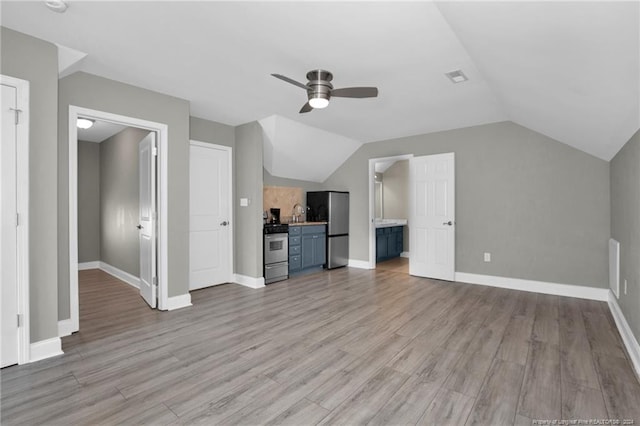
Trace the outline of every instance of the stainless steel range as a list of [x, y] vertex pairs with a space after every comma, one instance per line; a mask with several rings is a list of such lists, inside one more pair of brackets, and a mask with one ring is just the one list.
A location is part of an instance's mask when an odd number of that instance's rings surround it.
[[288, 224], [264, 224], [264, 272], [265, 284], [288, 279]]

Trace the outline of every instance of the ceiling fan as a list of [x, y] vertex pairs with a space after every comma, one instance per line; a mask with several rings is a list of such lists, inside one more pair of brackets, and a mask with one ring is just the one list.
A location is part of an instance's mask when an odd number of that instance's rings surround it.
[[307, 113], [314, 109], [319, 109], [327, 107], [331, 97], [362, 98], [366, 98], [377, 97], [379, 90], [375, 87], [353, 87], [334, 89], [331, 83], [333, 76], [331, 72], [319, 69], [310, 71], [306, 75], [308, 82], [306, 85], [283, 75], [277, 74], [270, 74], [273, 76], [284, 81], [306, 90], [308, 98], [308, 102], [301, 108], [300, 113]]

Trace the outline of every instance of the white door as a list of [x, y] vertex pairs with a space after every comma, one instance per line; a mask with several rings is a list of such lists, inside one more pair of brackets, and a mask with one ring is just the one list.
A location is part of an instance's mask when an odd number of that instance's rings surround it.
[[140, 262], [140, 294], [151, 308], [155, 308], [157, 299], [156, 274], [156, 152], [156, 132], [152, 132], [139, 143], [139, 209], [140, 213], [139, 224]]
[[231, 261], [231, 229], [230, 224], [231, 212], [230, 169], [231, 152], [227, 148], [206, 144], [192, 143], [190, 147], [190, 280], [189, 289], [193, 290], [231, 281], [232, 268]]
[[2, 121], [2, 137], [0, 147], [0, 174], [1, 178], [0, 193], [1, 207], [0, 248], [0, 282], [1, 290], [0, 294], [1, 318], [1, 340], [0, 357], [1, 367], [16, 364], [18, 360], [18, 329], [17, 316], [18, 312], [17, 263], [17, 232], [16, 149], [17, 132], [15, 118], [13, 109], [17, 108], [17, 88], [1, 84], [1, 109], [0, 114]]
[[410, 158], [410, 212], [409, 216], [410, 236], [410, 274], [420, 276], [453, 281], [455, 269], [455, 160], [454, 153], [442, 154]]

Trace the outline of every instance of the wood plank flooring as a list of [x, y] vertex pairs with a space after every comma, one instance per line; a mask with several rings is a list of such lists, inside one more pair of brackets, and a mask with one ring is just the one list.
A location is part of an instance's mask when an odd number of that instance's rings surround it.
[[148, 309], [135, 289], [99, 270], [80, 272], [80, 332], [62, 339], [65, 355], [31, 364], [1, 370], [1, 421], [2, 425], [73, 424], [254, 424], [325, 425], [339, 424], [526, 425], [537, 419], [632, 419], [640, 423], [640, 387], [605, 303], [418, 278], [403, 273], [403, 259], [371, 271], [344, 268], [291, 279], [256, 290], [230, 284], [192, 292], [193, 307], [167, 313]]

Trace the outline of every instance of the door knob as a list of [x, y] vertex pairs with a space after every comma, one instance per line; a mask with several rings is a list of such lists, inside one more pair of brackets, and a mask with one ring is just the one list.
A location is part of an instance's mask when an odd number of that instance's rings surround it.
[[452, 226], [453, 224], [453, 222], [451, 221], [447, 221], [449, 222], [444, 222], [443, 225], [445, 225]]
[[140, 224], [139, 224], [136, 226], [138, 230], [143, 229], [143, 226]]
[[223, 221], [223, 222], [219, 224], [222, 226], [227, 226], [228, 224], [228, 222], [227, 221]]

